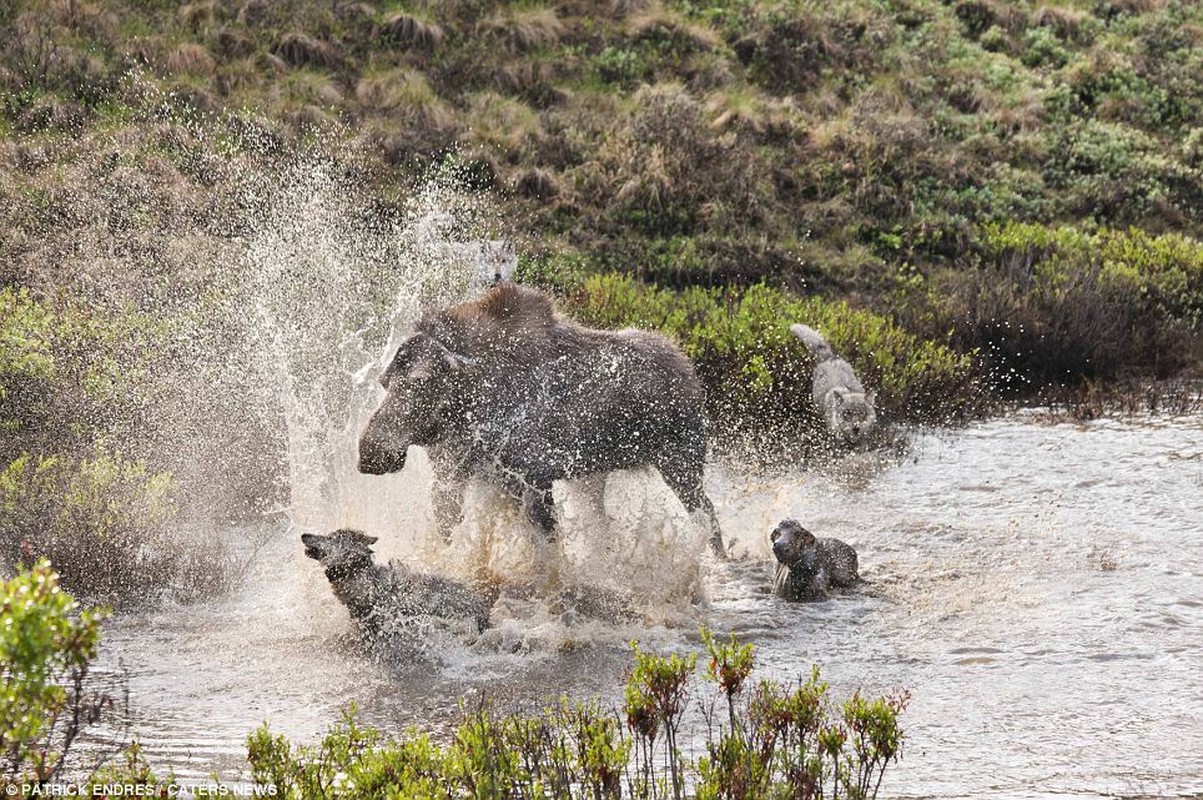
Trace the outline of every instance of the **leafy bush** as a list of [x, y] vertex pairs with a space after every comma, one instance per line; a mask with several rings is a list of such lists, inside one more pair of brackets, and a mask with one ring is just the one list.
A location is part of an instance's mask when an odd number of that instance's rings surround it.
[[105, 708], [111, 706], [110, 698], [90, 690], [87, 681], [91, 662], [95, 658], [100, 632], [100, 621], [107, 615], [103, 609], [80, 611], [75, 599], [60, 589], [57, 575], [44, 559], [0, 585], [0, 607], [3, 623], [0, 627], [0, 743], [3, 749], [4, 777], [13, 784], [30, 783], [47, 784], [60, 775], [73, 742], [85, 726], [97, 722]]
[[1203, 243], [1174, 233], [1155, 237], [1142, 231], [1101, 229], [1095, 233], [1029, 224], [985, 225], [978, 239], [980, 266], [936, 277], [927, 288], [933, 328], [953, 331], [952, 342], [961, 348], [980, 348], [1002, 390], [1024, 394], [1048, 386], [1136, 374], [1167, 377], [1200, 358], [1199, 332], [1203, 319]]
[[907, 695], [868, 699], [858, 692], [838, 707], [831, 707], [816, 667], [808, 680], [789, 687], [762, 680], [745, 702], [739, 695], [754, 666], [754, 648], [736, 643], [720, 644], [706, 631], [702, 632], [710, 658], [709, 679], [717, 683], [730, 708], [730, 726], [709, 727], [702, 757], [694, 761], [676, 738], [685, 709], [699, 698], [695, 654], [659, 656], [632, 645], [635, 661], [628, 674], [622, 713], [606, 712], [597, 703], [562, 703], [533, 717], [498, 714], [483, 706], [464, 710], [462, 723], [444, 746], [413, 730], [396, 740], [358, 722], [353, 707], [317, 746], [297, 746], [262, 726], [247, 738], [253, 781], [274, 786], [283, 798], [319, 798], [352, 791], [356, 797], [491, 798], [683, 798], [691, 782], [697, 798], [811, 797], [836, 799], [876, 797], [886, 769], [899, 757], [903, 735], [897, 719], [908, 702]]
[[174, 516], [174, 481], [169, 473], [150, 473], [143, 463], [126, 458], [119, 452], [99, 446], [83, 457], [22, 454], [0, 469], [0, 563], [16, 564], [47, 556], [55, 564], [65, 585], [78, 594], [111, 602], [146, 600], [153, 596], [152, 589], [184, 599], [221, 586], [222, 549], [211, 542], [186, 544], [170, 534], [167, 526]]
[[152, 401], [152, 389], [163, 388], [147, 378], [163, 352], [167, 323], [140, 313], [111, 313], [70, 298], [51, 304], [38, 299], [27, 289], [1, 288], [0, 293], [0, 400], [0, 458], [12, 456], [17, 448], [71, 453], [101, 434], [133, 435]]
[[878, 391], [878, 407], [886, 417], [896, 420], [939, 420], [975, 411], [979, 402], [971, 359], [933, 341], [918, 338], [871, 311], [854, 309], [845, 302], [796, 297], [760, 284], [743, 291], [693, 288], [678, 292], [647, 286], [620, 275], [588, 276], [578, 290], [568, 292], [565, 303], [567, 311], [585, 323], [608, 328], [635, 326], [659, 330], [674, 338], [693, 361], [708, 390], [712, 413], [720, 419], [751, 416], [774, 424], [811, 413], [809, 388], [812, 361], [806, 348], [789, 333], [789, 324], [801, 321], [823, 332], [837, 352], [850, 361], [865, 385]]
[[1168, 215], [1177, 222], [1199, 221], [1199, 201], [1203, 196], [1203, 182], [1197, 170], [1189, 168], [1164, 151], [1154, 137], [1128, 125], [1090, 120], [1067, 125], [1054, 136], [1043, 174], [1049, 188], [1065, 193], [1066, 210], [1075, 216], [1110, 224], [1131, 224], [1154, 215]]

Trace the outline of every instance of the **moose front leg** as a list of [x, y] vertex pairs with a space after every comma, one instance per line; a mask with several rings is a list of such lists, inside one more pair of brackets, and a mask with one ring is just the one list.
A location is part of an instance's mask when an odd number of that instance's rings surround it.
[[432, 503], [436, 529], [445, 542], [450, 542], [453, 531], [462, 522], [465, 479], [452, 470], [441, 468], [437, 462], [434, 465], [434, 478], [432, 488]]

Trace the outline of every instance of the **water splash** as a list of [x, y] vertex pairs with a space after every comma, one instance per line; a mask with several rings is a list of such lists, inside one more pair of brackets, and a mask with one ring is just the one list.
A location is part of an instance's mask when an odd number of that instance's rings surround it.
[[232, 295], [243, 313], [255, 371], [262, 379], [261, 408], [282, 417], [286, 439], [288, 500], [286, 510], [293, 529], [323, 532], [348, 525], [379, 536], [378, 554], [465, 579], [487, 577], [503, 587], [560, 584], [583, 585], [627, 593], [655, 621], [678, 618], [698, 599], [705, 532], [687, 519], [679, 502], [652, 471], [639, 471], [557, 485], [555, 492], [561, 512], [561, 541], [545, 545], [508, 496], [487, 485], [472, 486], [466, 498], [465, 515], [449, 546], [436, 534], [430, 500], [431, 468], [422, 451], [414, 448], [402, 473], [368, 477], [357, 472], [357, 439], [384, 394], [375, 380], [423, 312], [469, 300], [482, 292], [495, 272], [512, 272], [513, 250], [500, 242], [488, 200], [463, 188], [451, 174], [433, 175], [394, 218], [363, 221], [366, 198], [326, 162], [301, 160], [280, 174], [253, 184], [253, 212], [242, 258], [240, 291]]
[[235, 299], [247, 309], [248, 338], [266, 394], [259, 400], [268, 408], [278, 402], [286, 429], [289, 494], [287, 512], [295, 528], [325, 531], [346, 524], [394, 533], [418, 522], [412, 511], [423, 504], [404, 478], [364, 478], [355, 469], [357, 435], [383, 394], [375, 382], [392, 352], [425, 310], [464, 301], [480, 289], [480, 267], [469, 244], [486, 237], [488, 211], [484, 199], [461, 188], [449, 176], [432, 177], [397, 216], [363, 222], [362, 212], [369, 200], [348, 180], [337, 176], [329, 163], [302, 161], [256, 185], [256, 203], [243, 258], [243, 290]]

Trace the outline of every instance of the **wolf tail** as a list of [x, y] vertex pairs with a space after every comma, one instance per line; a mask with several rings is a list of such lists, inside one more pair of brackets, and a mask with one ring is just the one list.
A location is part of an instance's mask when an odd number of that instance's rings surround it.
[[804, 343], [814, 357], [819, 361], [824, 361], [837, 358], [829, 343], [818, 331], [803, 324], [792, 324], [789, 331]]

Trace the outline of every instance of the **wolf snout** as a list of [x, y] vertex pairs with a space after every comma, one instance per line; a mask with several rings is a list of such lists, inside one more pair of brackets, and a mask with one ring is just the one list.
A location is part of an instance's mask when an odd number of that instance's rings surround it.
[[319, 560], [322, 554], [321, 547], [322, 537], [314, 534], [310, 534], [306, 533], [301, 536], [302, 542], [305, 548], [305, 556]]

